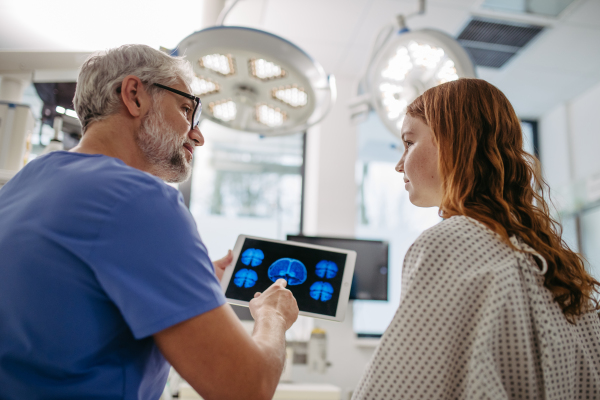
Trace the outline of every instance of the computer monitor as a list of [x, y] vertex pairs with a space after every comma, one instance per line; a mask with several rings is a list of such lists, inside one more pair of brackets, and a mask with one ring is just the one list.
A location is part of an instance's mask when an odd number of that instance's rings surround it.
[[295, 235], [287, 235], [287, 240], [325, 246], [334, 247], [356, 251], [357, 256], [353, 280], [350, 295], [351, 300], [375, 300], [388, 301], [388, 255], [389, 247], [388, 242], [375, 240], [364, 240], [344, 238], [328, 237], [319, 237]]

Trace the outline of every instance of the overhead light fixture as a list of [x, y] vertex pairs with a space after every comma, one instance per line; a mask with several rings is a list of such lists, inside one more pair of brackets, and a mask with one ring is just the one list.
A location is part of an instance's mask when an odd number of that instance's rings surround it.
[[200, 88], [197, 93], [209, 110], [203, 117], [233, 129], [269, 136], [289, 134], [305, 131], [323, 119], [335, 102], [336, 92], [334, 76], [326, 74], [320, 64], [291, 42], [270, 33], [246, 27], [216, 26], [196, 32], [184, 39], [172, 53], [184, 55], [191, 60], [198, 78], [192, 86]]
[[[456, 40], [444, 33], [433, 29], [424, 29], [409, 31], [405, 25], [404, 16], [399, 16], [395, 25], [383, 27], [374, 46], [373, 56], [370, 60], [365, 74], [359, 86], [359, 99], [350, 107], [360, 111], [354, 113], [354, 118], [374, 109], [386, 127], [394, 134], [399, 137], [407, 106], [429, 88], [464, 77], [475, 77], [475, 71], [469, 55]], [[420, 1], [421, 10], [419, 14], [424, 12], [424, 1]], [[386, 30], [388, 35], [382, 35]], [[366, 103], [368, 107], [361, 106]]]

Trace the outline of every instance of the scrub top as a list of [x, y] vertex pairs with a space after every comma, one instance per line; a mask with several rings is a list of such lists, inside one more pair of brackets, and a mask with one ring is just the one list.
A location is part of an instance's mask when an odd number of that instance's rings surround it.
[[55, 152], [34, 159], [0, 190], [0, 399], [159, 399], [166, 382], [169, 366], [155, 344], [152, 335], [173, 325], [213, 309], [225, 303], [225, 299], [194, 221], [178, 191], [151, 175], [128, 166], [118, 159], [105, 156], [65, 152]]

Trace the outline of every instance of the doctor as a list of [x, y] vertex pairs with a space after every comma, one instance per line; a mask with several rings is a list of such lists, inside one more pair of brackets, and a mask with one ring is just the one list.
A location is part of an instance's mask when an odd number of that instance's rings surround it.
[[189, 63], [143, 45], [128, 45], [91, 56], [84, 64], [79, 75], [74, 104], [83, 129], [82, 143], [70, 152], [54, 152], [32, 161], [0, 190], [0, 399], [158, 399], [164, 387], [170, 364], [206, 399], [271, 399], [283, 368], [285, 355], [285, 332], [297, 318], [299, 307], [282, 279], [249, 303], [256, 322], [252, 336], [247, 335], [231, 308], [226, 303], [218, 281], [231, 260], [231, 254], [212, 264], [192, 218], [178, 192], [161, 181], [180, 182], [189, 177], [194, 149], [205, 142], [198, 126], [201, 109], [200, 99], [189, 94], [193, 73]]

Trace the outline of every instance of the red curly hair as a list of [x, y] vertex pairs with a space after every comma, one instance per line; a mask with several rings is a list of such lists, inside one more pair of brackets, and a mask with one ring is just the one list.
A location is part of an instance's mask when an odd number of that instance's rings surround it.
[[552, 293], [569, 322], [574, 323], [575, 317], [591, 310], [600, 310], [599, 303], [593, 297], [600, 284], [586, 272], [582, 256], [571, 250], [561, 238], [562, 229], [559, 223], [551, 217], [543, 192], [550, 190], [541, 176], [538, 159], [523, 150], [523, 140], [520, 122], [511, 104], [501, 91], [484, 80], [474, 79], [461, 79], [430, 88], [407, 107], [408, 116], [419, 118], [431, 128], [438, 148], [440, 173], [444, 192], [439, 214], [446, 218], [456, 215], [464, 215], [482, 222], [502, 237], [507, 244], [514, 248], [509, 239], [511, 235], [516, 235], [545, 258], [548, 266], [544, 284]]

